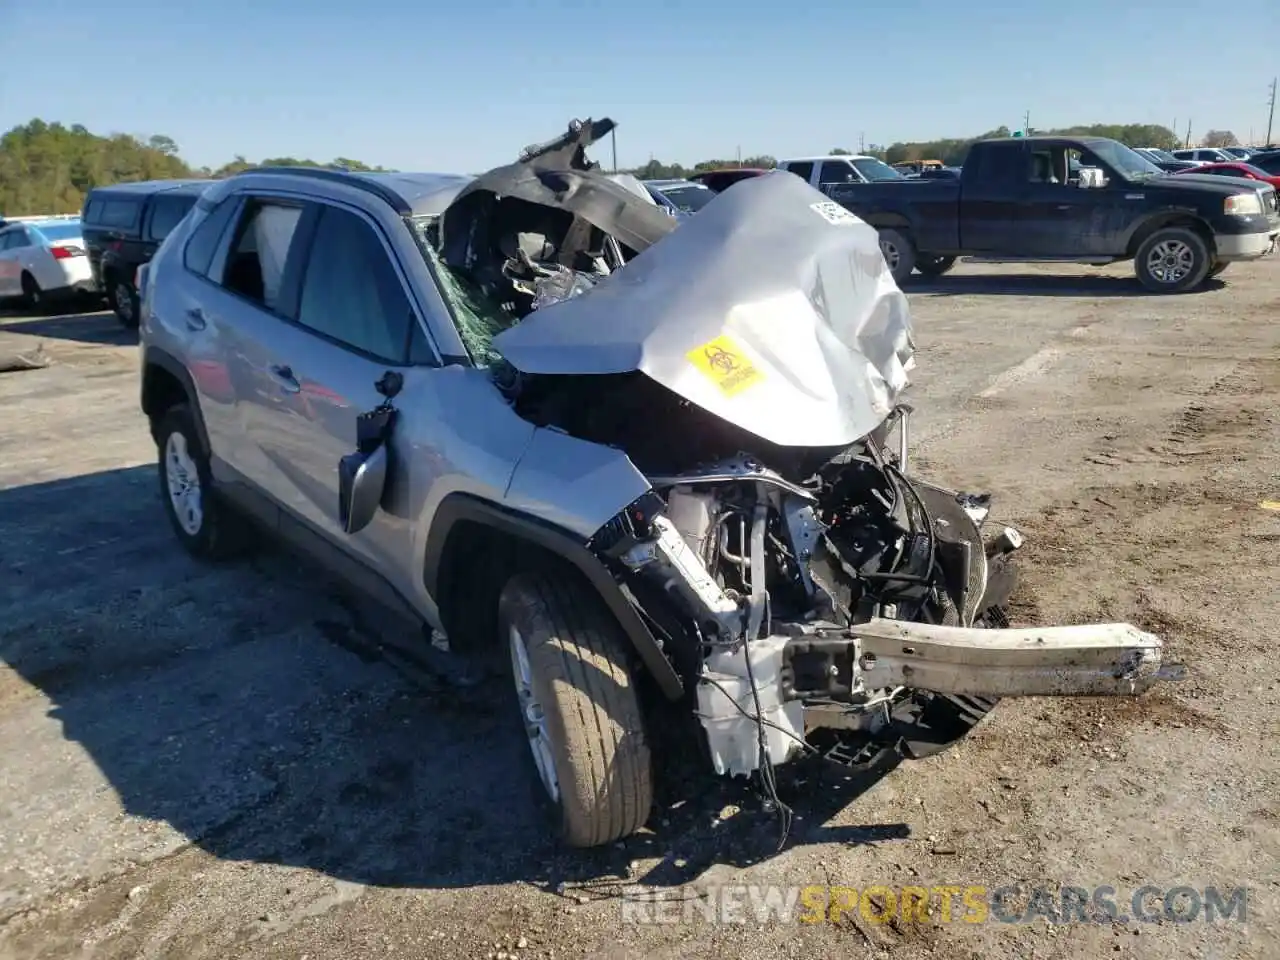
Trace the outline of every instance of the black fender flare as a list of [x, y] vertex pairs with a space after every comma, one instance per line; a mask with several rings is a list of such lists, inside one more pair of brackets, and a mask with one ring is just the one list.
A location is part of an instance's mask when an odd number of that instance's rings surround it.
[[140, 403], [143, 413], [152, 418], [159, 412], [153, 391], [149, 390], [150, 377], [152, 368], [159, 369], [172, 376], [180, 385], [185, 393], [203, 451], [208, 456], [211, 452], [209, 440], [193, 378], [185, 366], [175, 357], [163, 349], [153, 346], [147, 346], [144, 351], [140, 395]]
[[907, 232], [909, 234], [913, 232], [911, 221], [905, 214], [885, 211], [869, 213], [865, 215], [858, 215], [869, 225], [876, 229], [889, 228]]
[[1125, 239], [1125, 249], [1129, 257], [1136, 256], [1138, 247], [1153, 233], [1162, 228], [1185, 224], [1204, 233], [1212, 254], [1214, 231], [1212, 227], [1199, 213], [1191, 209], [1171, 208], [1151, 213], [1135, 223]]
[[427, 592], [437, 602], [443, 555], [450, 533], [459, 522], [471, 521], [510, 536], [523, 539], [561, 558], [577, 570], [594, 589], [619, 624], [645, 667], [666, 697], [676, 701], [684, 695], [684, 683], [664, 654], [661, 646], [609, 570], [588, 548], [584, 541], [559, 528], [510, 511], [490, 501], [466, 493], [451, 493], [444, 498], [436, 510], [427, 539], [422, 580]]

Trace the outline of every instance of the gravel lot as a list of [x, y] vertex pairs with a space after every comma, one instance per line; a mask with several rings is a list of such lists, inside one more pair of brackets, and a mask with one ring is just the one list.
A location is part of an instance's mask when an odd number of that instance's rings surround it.
[[[1280, 679], [1274, 627], [1280, 590], [1280, 514], [1260, 505], [1280, 498], [1280, 259], [1234, 266], [1207, 291], [1176, 297], [1141, 296], [1128, 270], [964, 267], [940, 282], [910, 288], [921, 350], [915, 390], [918, 469], [954, 486], [995, 493], [997, 513], [1029, 535], [1016, 619], [1030, 624], [1126, 619], [1160, 633], [1191, 676], [1137, 701], [1006, 701], [962, 746], [934, 759], [900, 767], [860, 796], [834, 780], [786, 785], [798, 815], [789, 847], [775, 856], [777, 825], [747, 788], [672, 771], [648, 833], [604, 852], [570, 856], [547, 843], [521, 801], [522, 746], [506, 737], [505, 691], [493, 683], [459, 694], [421, 670], [394, 668], [378, 651], [397, 626], [376, 622], [291, 558], [268, 554], [232, 567], [198, 567], [180, 552], [160, 512], [150, 439], [137, 406], [137, 347], [106, 314], [0, 321], [0, 355], [45, 345], [49, 367], [0, 375], [0, 957], [9, 958], [609, 958], [1006, 958], [1131, 957], [1274, 958], [1280, 955]], [[633, 884], [695, 892], [716, 884], [1009, 885], [1115, 886], [1122, 909], [1138, 886], [1249, 887], [1247, 921], [1074, 924], [874, 923], [855, 913], [829, 924], [624, 923], [618, 893]]]

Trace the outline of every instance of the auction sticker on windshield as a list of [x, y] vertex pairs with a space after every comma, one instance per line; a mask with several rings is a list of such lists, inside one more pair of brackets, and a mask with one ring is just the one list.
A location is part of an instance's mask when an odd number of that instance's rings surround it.
[[764, 375], [749, 359], [743, 350], [727, 335], [722, 335], [688, 352], [686, 356], [698, 370], [715, 384], [724, 395], [733, 396], [764, 379]]
[[837, 225], [854, 224], [859, 222], [858, 218], [846, 209], [831, 200], [810, 204], [812, 209], [829, 222]]

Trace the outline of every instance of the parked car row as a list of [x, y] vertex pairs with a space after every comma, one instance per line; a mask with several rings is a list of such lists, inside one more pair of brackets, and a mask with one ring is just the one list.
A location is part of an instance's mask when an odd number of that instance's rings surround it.
[[[214, 180], [193, 179], [116, 184], [91, 190], [79, 216], [0, 217], [0, 297], [18, 297], [32, 307], [59, 295], [89, 292], [101, 294], [126, 328], [138, 326], [139, 271], [151, 258], [163, 240]], [[782, 159], [776, 170], [792, 173], [827, 195], [840, 190], [843, 204], [855, 210], [859, 205], [848, 189], [871, 185], [948, 181], [957, 186], [966, 178], [964, 167], [949, 167], [936, 160], [904, 161], [891, 165], [873, 156], [845, 154]], [[1137, 147], [1127, 153], [1148, 163], [1151, 171], [1183, 175], [1191, 173], [1255, 181], [1275, 187], [1280, 181], [1280, 151], [1239, 147], [1198, 147], [1168, 151], [1153, 147]], [[764, 168], [735, 167], [698, 172], [683, 180], [631, 180], [628, 189], [642, 194], [679, 221], [703, 209], [712, 198], [735, 184], [773, 172]], [[948, 270], [955, 257], [916, 250], [912, 257], [895, 259], [899, 275], [908, 261], [919, 273]], [[895, 239], [886, 240], [886, 256], [896, 255]], [[1026, 247], [1024, 255], [1039, 256], [1044, 253]], [[1227, 261], [1219, 259], [1210, 268], [1214, 271]], [[1031, 142], [1044, 138], [1010, 138]]]

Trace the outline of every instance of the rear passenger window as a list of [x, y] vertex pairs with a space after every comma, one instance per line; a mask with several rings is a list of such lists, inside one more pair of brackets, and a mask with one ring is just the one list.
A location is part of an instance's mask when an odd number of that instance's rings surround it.
[[195, 203], [195, 196], [161, 196], [153, 199], [151, 214], [147, 234], [149, 240], [162, 241], [168, 234], [183, 218]]
[[227, 290], [274, 311], [278, 309], [284, 270], [290, 248], [302, 211], [301, 207], [270, 202], [254, 201], [247, 208], [224, 268], [222, 284]]
[[239, 197], [232, 196], [225, 199], [215, 207], [203, 221], [193, 231], [184, 250], [184, 264], [188, 270], [203, 276], [207, 276], [219, 245], [238, 207]]
[[136, 224], [141, 206], [140, 202], [132, 200], [114, 199], [104, 200], [97, 222], [103, 226], [121, 228], [130, 228]]
[[787, 171], [794, 174], [807, 182], [811, 180], [814, 164], [811, 162], [796, 162], [788, 165]]
[[101, 200], [95, 199], [91, 199], [86, 205], [83, 212], [82, 220], [87, 223], [98, 223], [100, 218], [103, 204]]
[[303, 275], [298, 319], [301, 324], [322, 335], [370, 355], [399, 364], [405, 361], [411, 324], [415, 322], [409, 300], [389, 254], [370, 224], [352, 212], [326, 206], [321, 212]]

